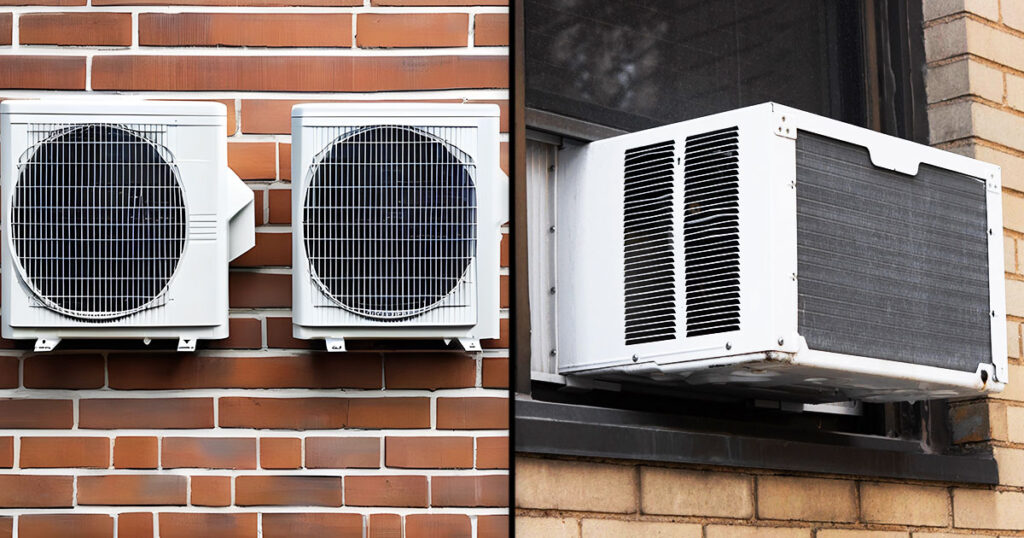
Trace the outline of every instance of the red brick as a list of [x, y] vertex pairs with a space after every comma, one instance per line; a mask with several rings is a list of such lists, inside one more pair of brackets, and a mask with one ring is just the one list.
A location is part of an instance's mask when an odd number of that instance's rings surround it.
[[487, 339], [481, 340], [481, 346], [486, 349], [492, 349], [509, 348], [509, 319], [499, 319], [499, 337], [496, 339]]
[[267, 348], [274, 348], [305, 349], [323, 349], [324, 343], [319, 340], [306, 340], [294, 338], [293, 331], [292, 318], [272, 317], [266, 317], [267, 331]]
[[291, 181], [292, 177], [291, 156], [291, 143], [281, 143], [279, 146], [279, 155], [278, 159], [279, 165], [279, 179], [283, 181]]
[[[291, 134], [291, 110], [294, 105], [304, 103], [368, 103], [401, 103], [405, 102], [428, 103], [461, 103], [461, 100], [442, 99], [420, 100], [411, 101], [407, 100], [376, 100], [372, 101], [362, 100], [297, 100], [275, 99], [243, 99], [241, 108], [242, 128], [245, 133], [258, 134]], [[498, 105], [501, 111], [500, 128], [501, 132], [509, 132], [509, 109], [507, 100], [471, 100], [466, 103], [488, 103]]]
[[233, 142], [228, 144], [228, 163], [231, 169], [243, 180], [272, 180], [276, 179], [277, 164], [276, 159], [276, 142]]
[[461, 469], [473, 468], [473, 437], [394, 437], [388, 436], [385, 442], [385, 463], [387, 467], [414, 468]]
[[264, 438], [260, 439], [260, 466], [265, 469], [296, 469], [302, 467], [302, 440], [297, 438], [278, 438]]
[[471, 538], [472, 534], [470, 521], [468, 515], [456, 514], [413, 514], [406, 517], [406, 525], [405, 534], [406, 538], [430, 538], [442, 536], [449, 538]]
[[159, 513], [159, 537], [164, 538], [257, 538], [257, 513], [171, 513]]
[[13, 538], [13, 524], [14, 518], [11, 516], [0, 516], [0, 538]]
[[507, 14], [482, 14], [475, 15], [474, 22], [474, 44], [477, 46], [508, 46], [510, 38], [508, 16]]
[[122, 513], [117, 516], [117, 534], [118, 538], [152, 538], [154, 534], [153, 531], [153, 517], [151, 513], [145, 512], [135, 512], [133, 513]]
[[306, 442], [306, 468], [380, 468], [380, 439], [375, 437], [307, 437]]
[[396, 514], [371, 514], [369, 517], [369, 524], [367, 532], [367, 538], [402, 538], [402, 519], [400, 515]]
[[316, 7], [340, 7], [363, 6], [362, 0], [94, 0], [91, 4], [95, 6], [108, 5], [146, 5], [163, 6], [186, 5], [238, 7], [244, 6], [265, 7], [309, 6]]
[[291, 189], [271, 189], [267, 191], [269, 210], [269, 217], [268, 222], [271, 224], [291, 224]]
[[185, 505], [187, 501], [186, 477], [166, 474], [160, 475], [123, 475], [89, 476], [79, 476], [77, 480], [77, 501], [79, 505]]
[[264, 199], [266, 190], [254, 189], [254, 209], [255, 225], [260, 226], [266, 223], [264, 207]]
[[292, 251], [292, 234], [281, 232], [261, 232], [255, 234], [255, 246], [244, 254], [232, 261], [231, 265], [235, 267], [290, 266], [292, 261], [291, 257]]
[[508, 398], [471, 397], [462, 398], [437, 398], [437, 429], [508, 429]]
[[334, 538], [363, 538], [363, 516], [359, 514], [337, 513], [264, 513], [262, 520], [263, 538], [316, 538], [328, 536]]
[[26, 388], [53, 389], [96, 389], [104, 387], [104, 361], [102, 355], [37, 355], [26, 358], [24, 362], [24, 384]]
[[499, 280], [499, 307], [504, 308], [510, 308], [510, 300], [509, 275], [500, 275]]
[[83, 428], [104, 429], [172, 429], [209, 428], [213, 427], [213, 398], [129, 398], [127, 399], [84, 399], [79, 402], [79, 426]]
[[479, 437], [477, 440], [477, 458], [476, 467], [479, 469], [508, 469], [510, 457], [509, 454], [509, 442], [508, 437]]
[[[506, 88], [508, 84], [508, 60], [505, 56], [208, 56], [104, 55], [93, 58], [92, 85], [94, 90], [217, 91], [245, 90], [252, 91], [355, 92], [479, 88]], [[0, 75], [0, 87], [38, 87], [37, 78], [6, 69]], [[40, 57], [31, 55], [33, 62]], [[9, 81], [19, 81], [13, 86]]]
[[205, 468], [228, 469], [256, 469], [256, 440], [243, 438], [217, 438], [205, 437], [164, 437], [162, 441], [161, 460], [163, 468]]
[[487, 476], [436, 476], [431, 479], [431, 505], [437, 507], [449, 506], [456, 507], [505, 507], [509, 506], [508, 490], [509, 486], [508, 475], [491, 475]]
[[468, 14], [460, 13], [431, 14], [419, 13], [392, 14], [366, 13], [357, 16], [356, 42], [359, 47], [370, 48], [379, 47], [383, 48], [404, 47], [467, 47], [469, 18]]
[[229, 276], [229, 305], [234, 308], [258, 308], [291, 307], [291, 279], [289, 274], [263, 273], [236, 271], [232, 271]]
[[18, 526], [19, 538], [54, 538], [72, 536], [79, 538], [109, 538], [113, 536], [113, 518], [105, 514], [22, 514], [18, 520]]
[[509, 256], [510, 240], [510, 235], [506, 233], [502, 234], [500, 243], [499, 248], [500, 259], [499, 260], [501, 267], [509, 267], [509, 262], [510, 258]]
[[238, 476], [235, 481], [235, 504], [239, 506], [323, 506], [338, 507], [342, 506], [342, 477], [292, 476]]
[[85, 88], [85, 58], [69, 56], [15, 55], [6, 55], [0, 63], [0, 88], [9, 89], [29, 89], [80, 90]]
[[428, 398], [422, 397], [390, 397], [388, 398], [358, 398], [350, 400], [349, 411], [349, 428], [377, 429], [430, 428], [430, 403]]
[[220, 427], [229, 427], [289, 429], [301, 430], [308, 429], [339, 429], [347, 426], [349, 411], [349, 400], [344, 398], [265, 398], [243, 397], [223, 397], [219, 399], [220, 411]]
[[73, 503], [73, 478], [69, 476], [61, 476], [16, 474], [18, 475], [0, 475], [0, 508], [48, 508], [71, 507]]
[[50, 468], [73, 467], [107, 468], [110, 464], [110, 454], [109, 439], [104, 437], [21, 437], [20, 464], [21, 468]]
[[351, 506], [426, 507], [428, 495], [426, 477], [422, 476], [347, 476], [345, 479], [346, 505]]
[[500, 166], [503, 172], [507, 175], [509, 175], [509, 142], [499, 142], [500, 162]]
[[8, 436], [6, 437], [0, 437], [0, 468], [12, 468], [14, 459], [13, 454], [14, 453], [13, 446], [14, 446], [13, 437]]
[[126, 436], [118, 436], [114, 442], [114, 467], [120, 469], [155, 469], [158, 465], [158, 442], [156, 437]]
[[483, 359], [482, 374], [482, 385], [487, 388], [508, 388], [509, 384], [509, 362], [507, 358], [488, 358]]
[[127, 13], [80, 13], [28, 13], [19, 17], [19, 40], [21, 44], [51, 45], [130, 46], [132, 41], [132, 27], [131, 14]]
[[112, 355], [109, 359], [109, 379], [111, 388], [158, 390], [204, 388], [352, 388], [381, 389], [381, 362], [378, 354], [370, 353], [327, 354], [321, 353], [282, 357], [238, 357], [156, 354], [141, 360], [135, 355]]
[[489, 515], [485, 516], [478, 516], [477, 521], [477, 538], [508, 538], [510, 534], [509, 531], [509, 520], [508, 516], [498, 515]]
[[19, 385], [19, 360], [15, 357], [0, 357], [0, 388], [17, 388]]
[[0, 0], [0, 6], [22, 6], [29, 5], [52, 6], [82, 6], [86, 5], [86, 0]]
[[476, 386], [476, 361], [470, 356], [463, 353], [446, 353], [389, 354], [385, 360], [385, 386], [389, 389], [426, 389], [433, 390], [447, 388], [463, 388]]
[[0, 399], [0, 428], [7, 429], [70, 429], [73, 424], [72, 400], [28, 399]]
[[193, 476], [191, 479], [191, 504], [195, 506], [218, 507], [223, 507], [231, 505], [231, 477], [225, 476]]
[[245, 318], [233, 317], [229, 319], [229, 336], [221, 340], [212, 340], [206, 342], [207, 347], [215, 349], [258, 349], [262, 348], [262, 324], [261, 320], [254, 318]]
[[0, 14], [0, 45], [12, 45], [12, 38], [13, 16], [11, 13]]
[[145, 46], [240, 46], [263, 47], [351, 47], [351, 15], [326, 13], [304, 14], [212, 13], [144, 13], [139, 15], [139, 44]]

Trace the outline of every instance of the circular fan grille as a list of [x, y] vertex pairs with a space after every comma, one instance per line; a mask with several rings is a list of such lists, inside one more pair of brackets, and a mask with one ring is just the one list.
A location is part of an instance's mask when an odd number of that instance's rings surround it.
[[118, 126], [95, 124], [66, 128], [37, 144], [23, 165], [15, 189], [11, 215], [13, 247], [24, 277], [42, 302], [54, 310], [82, 318], [115, 318], [147, 308], [158, 299], [177, 267], [186, 240], [186, 216], [183, 195], [175, 170], [158, 146], [131, 130]]
[[305, 247], [313, 276], [324, 292], [344, 308], [364, 316], [383, 319], [405, 318], [428, 310], [451, 294], [462, 280], [475, 253], [476, 200], [471, 165], [463, 153], [423, 130], [408, 127], [374, 126], [338, 138], [321, 156], [312, 172], [304, 204]]

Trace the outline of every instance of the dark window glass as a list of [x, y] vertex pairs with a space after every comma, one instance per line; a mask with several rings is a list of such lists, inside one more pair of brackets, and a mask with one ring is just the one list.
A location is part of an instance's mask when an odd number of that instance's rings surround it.
[[773, 101], [859, 125], [867, 124], [862, 2], [853, 0], [558, 0], [525, 0], [525, 32], [526, 106], [630, 131], [665, 124], [768, 101]]

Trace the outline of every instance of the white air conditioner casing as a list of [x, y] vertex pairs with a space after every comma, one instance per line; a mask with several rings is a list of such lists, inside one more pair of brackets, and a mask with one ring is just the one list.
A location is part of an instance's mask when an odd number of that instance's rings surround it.
[[905, 401], [963, 396], [1002, 390], [1007, 381], [1000, 170], [996, 166], [772, 103], [768, 103], [598, 141], [560, 151], [557, 189], [557, 341], [559, 373], [616, 381], [649, 383], [791, 401]]
[[62, 339], [178, 339], [178, 350], [193, 350], [197, 339], [220, 339], [228, 336], [228, 262], [254, 246], [253, 192], [226, 166], [226, 108], [220, 103], [150, 101], [106, 97], [93, 99], [7, 100], [0, 104], [2, 221], [2, 331], [4, 338], [35, 339], [37, 350], [49, 350]]
[[293, 220], [293, 335], [301, 339], [325, 339], [328, 350], [343, 351], [345, 339], [433, 339], [458, 340], [466, 350], [480, 350], [479, 340], [499, 337], [499, 250], [501, 227], [508, 219], [507, 179], [500, 167], [498, 106], [475, 104], [392, 104], [314, 104], [294, 106], [292, 114]]

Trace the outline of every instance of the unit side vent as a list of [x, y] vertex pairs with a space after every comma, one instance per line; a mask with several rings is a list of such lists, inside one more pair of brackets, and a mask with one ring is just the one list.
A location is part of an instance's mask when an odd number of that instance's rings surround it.
[[738, 330], [740, 319], [739, 198], [739, 148], [738, 129], [734, 127], [687, 137], [685, 150], [684, 195], [684, 233], [687, 336], [697, 336]]
[[626, 150], [624, 164], [624, 221], [625, 339], [627, 345], [674, 339], [676, 323], [673, 206], [674, 175], [676, 162], [674, 141], [667, 141]]

